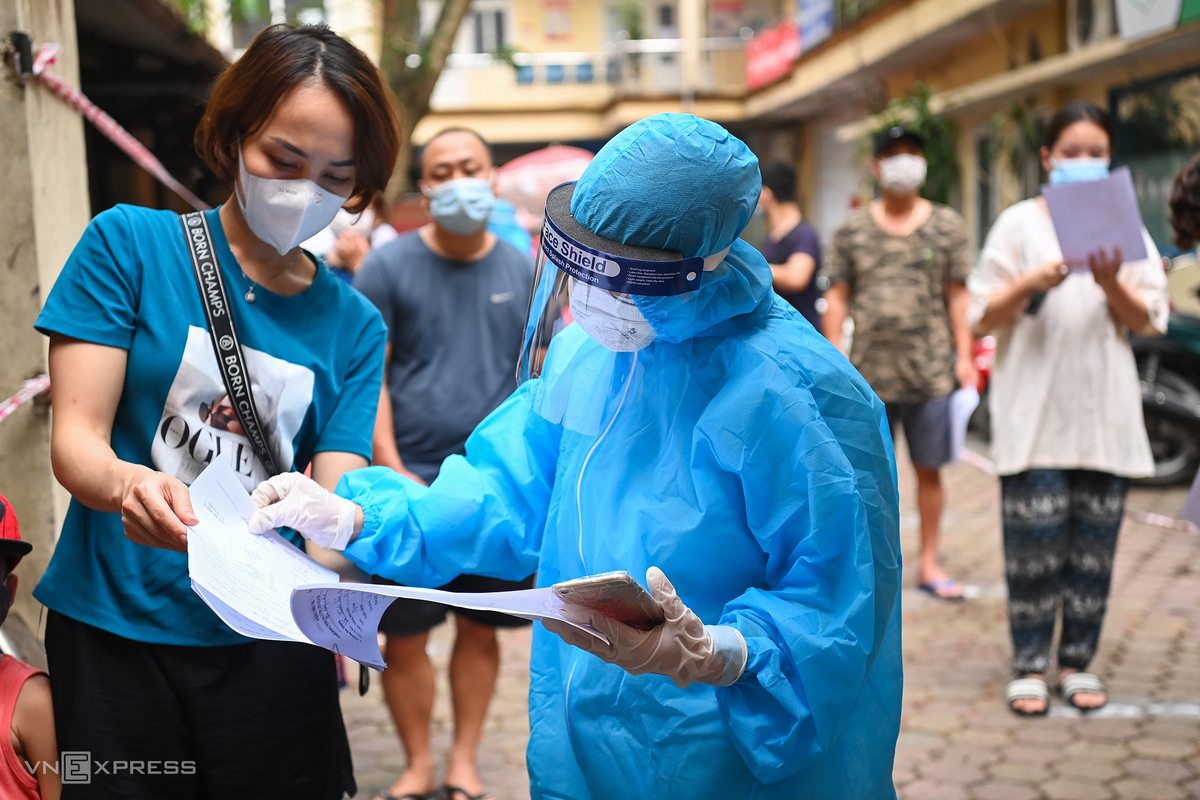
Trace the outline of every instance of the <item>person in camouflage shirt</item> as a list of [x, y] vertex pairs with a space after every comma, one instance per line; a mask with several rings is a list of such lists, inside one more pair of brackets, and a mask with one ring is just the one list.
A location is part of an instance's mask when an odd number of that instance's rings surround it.
[[842, 328], [848, 314], [855, 321], [850, 360], [885, 403], [893, 434], [902, 426], [917, 476], [922, 546], [917, 585], [940, 599], [962, 599], [962, 587], [940, 568], [938, 556], [939, 528], [944, 496], [939, 469], [951, 459], [950, 396], [957, 388], [975, 386], [978, 378], [972, 359], [972, 338], [967, 320], [969, 296], [964, 282], [973, 268], [965, 221], [954, 210], [918, 197], [925, 177], [924, 141], [917, 133], [902, 127], [892, 127], [876, 137], [872, 170], [880, 186], [881, 198], [852, 213], [835, 234], [827, 268], [828, 286], [824, 333], [843, 351]]

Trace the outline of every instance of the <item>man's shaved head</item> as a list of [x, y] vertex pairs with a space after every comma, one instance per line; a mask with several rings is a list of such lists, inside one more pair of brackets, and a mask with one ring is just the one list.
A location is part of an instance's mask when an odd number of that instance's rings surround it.
[[476, 132], [467, 128], [455, 127], [442, 130], [425, 143], [421, 150], [421, 178], [428, 183], [438, 183], [456, 178], [467, 177], [487, 178], [494, 164], [490, 145]]

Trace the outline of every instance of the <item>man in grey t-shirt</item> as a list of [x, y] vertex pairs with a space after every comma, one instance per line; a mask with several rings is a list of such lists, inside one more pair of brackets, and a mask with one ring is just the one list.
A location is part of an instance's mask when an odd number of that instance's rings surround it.
[[[380, 310], [389, 329], [386, 378], [376, 424], [373, 461], [428, 484], [434, 480], [445, 457], [464, 453], [465, 441], [480, 421], [516, 390], [515, 372], [533, 273], [533, 258], [499, 239], [486, 228], [491, 206], [493, 167], [489, 147], [476, 133], [461, 129], [445, 130], [426, 143], [421, 156], [421, 188], [433, 222], [370, 253], [353, 282]], [[435, 767], [428, 743], [435, 679], [425, 648], [429, 630], [445, 619], [444, 605], [397, 599], [385, 614], [379, 629], [387, 636], [384, 688], [407, 758], [407, 769], [388, 790], [393, 798], [424, 797], [435, 791]], [[443, 796], [456, 800], [485, 796], [475, 765], [475, 756], [500, 661], [494, 628], [529, 624], [501, 614], [456, 610], [456, 640], [449, 672], [455, 718], [455, 740], [446, 769]], [[477, 576], [461, 576], [442, 589], [474, 592], [529, 588], [533, 579], [518, 583]]]

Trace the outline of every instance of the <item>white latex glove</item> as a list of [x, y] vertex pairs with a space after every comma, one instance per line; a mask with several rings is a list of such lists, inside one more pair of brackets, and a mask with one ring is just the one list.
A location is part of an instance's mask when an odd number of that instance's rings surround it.
[[355, 503], [331, 493], [309, 478], [297, 472], [289, 472], [274, 476], [259, 484], [250, 497], [260, 508], [250, 517], [249, 526], [251, 533], [260, 534], [278, 527], [291, 527], [305, 538], [326, 549], [343, 550], [356, 535], [355, 526], [358, 507]]
[[590, 625], [609, 639], [610, 644], [561, 621], [549, 619], [543, 621], [544, 626], [567, 642], [633, 674], [655, 673], [668, 677], [681, 689], [694, 681], [716, 686], [730, 686], [740, 678], [747, 660], [746, 642], [738, 630], [728, 626], [706, 625], [680, 600], [671, 583], [660, 569], [652, 566], [647, 573], [647, 585], [651, 595], [662, 605], [667, 621], [648, 632], [640, 631], [579, 605], [564, 604], [563, 613], [573, 621]]

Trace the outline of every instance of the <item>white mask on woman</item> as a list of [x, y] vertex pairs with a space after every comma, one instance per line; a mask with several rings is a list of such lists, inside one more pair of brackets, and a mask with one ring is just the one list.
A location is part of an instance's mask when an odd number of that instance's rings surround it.
[[245, 167], [242, 151], [239, 145], [239, 181], [236, 187], [236, 196], [247, 225], [257, 238], [270, 245], [282, 256], [329, 225], [348, 198], [328, 192], [309, 179], [269, 179], [250, 174]]

